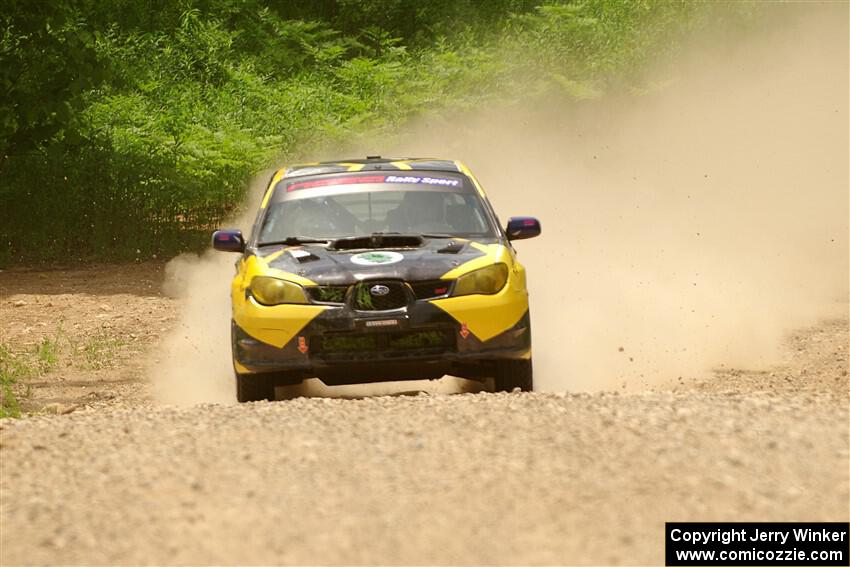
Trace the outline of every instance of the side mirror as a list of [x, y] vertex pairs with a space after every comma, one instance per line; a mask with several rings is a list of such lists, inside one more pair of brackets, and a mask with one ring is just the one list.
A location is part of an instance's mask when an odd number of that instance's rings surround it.
[[506, 231], [508, 240], [516, 240], [532, 238], [541, 234], [541, 225], [538, 219], [531, 217], [513, 217], [509, 219]]
[[242, 234], [240, 230], [218, 230], [213, 233], [212, 238], [212, 242], [213, 248], [219, 251], [232, 252], [243, 252], [245, 248], [245, 243]]

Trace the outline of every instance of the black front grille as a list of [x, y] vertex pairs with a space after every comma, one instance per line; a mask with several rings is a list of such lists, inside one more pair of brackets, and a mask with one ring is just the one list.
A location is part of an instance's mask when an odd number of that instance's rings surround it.
[[345, 301], [346, 293], [349, 287], [345, 285], [335, 286], [329, 285], [327, 286], [323, 286], [309, 287], [305, 288], [311, 300], [320, 303], [328, 303], [343, 304]]
[[[405, 283], [396, 281], [384, 282], [377, 281], [365, 282], [354, 285], [351, 295], [351, 304], [354, 309], [364, 311], [376, 311], [397, 309], [408, 305], [409, 295], [406, 289], [408, 285], [416, 300], [429, 299], [446, 295], [450, 291], [451, 282], [446, 280], [428, 280]], [[324, 285], [304, 288], [310, 300], [315, 303], [334, 304], [344, 305], [349, 290], [353, 286], [345, 285]], [[387, 287], [387, 293], [383, 295], [371, 291], [376, 285]]]
[[410, 285], [417, 300], [418, 299], [427, 299], [444, 295], [449, 291], [450, 282], [445, 280], [431, 280], [429, 281], [424, 281], [410, 282]]
[[397, 309], [404, 307], [408, 304], [409, 299], [406, 287], [402, 282], [395, 281], [389, 282], [371, 281], [373, 282], [361, 282], [353, 288], [351, 304], [354, 309], [362, 311], [381, 311]]

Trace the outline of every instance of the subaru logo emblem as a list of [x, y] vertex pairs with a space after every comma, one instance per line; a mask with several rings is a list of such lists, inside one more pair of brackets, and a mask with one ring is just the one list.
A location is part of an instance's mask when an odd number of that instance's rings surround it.
[[387, 286], [383, 285], [375, 285], [370, 288], [370, 294], [374, 296], [385, 296], [389, 294], [391, 290]]

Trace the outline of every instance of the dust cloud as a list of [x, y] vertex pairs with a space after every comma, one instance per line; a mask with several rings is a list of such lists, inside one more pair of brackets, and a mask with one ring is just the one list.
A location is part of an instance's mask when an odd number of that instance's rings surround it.
[[154, 385], [157, 401], [165, 404], [186, 405], [205, 402], [216, 403], [235, 402], [232, 367], [230, 357], [230, 317], [229, 282], [234, 272], [232, 260], [225, 255], [209, 251], [200, 256], [185, 254], [173, 259], [166, 267], [165, 294], [180, 300], [181, 310], [176, 326], [165, 335], [157, 349], [156, 358], [150, 364], [148, 373]]
[[[537, 215], [543, 223], [543, 237], [515, 245], [528, 270], [532, 305], [536, 390], [579, 390], [648, 387], [698, 375], [718, 366], [761, 367], [777, 362], [778, 348], [787, 331], [825, 317], [848, 316], [848, 250], [848, 4], [838, 3], [794, 10], [743, 41], [719, 44], [703, 38], [656, 78], [676, 80], [647, 94], [578, 102], [553, 99], [526, 105], [492, 108], [411, 126], [399, 140], [375, 140], [346, 149], [345, 156], [377, 154], [462, 158], [478, 176], [504, 222], [511, 215]], [[184, 300], [185, 317], [166, 341], [152, 372], [163, 402], [233, 401], [229, 349], [229, 283], [235, 256], [209, 253], [199, 258], [177, 258], [169, 265], [170, 287]]]
[[[147, 367], [147, 373], [154, 386], [154, 394], [158, 402], [173, 405], [190, 405], [200, 403], [236, 403], [230, 347], [230, 322], [231, 318], [230, 283], [235, 273], [235, 265], [238, 255], [218, 252], [211, 249], [201, 255], [183, 254], [170, 261], [166, 266], [164, 293], [180, 301], [180, 313], [175, 327], [166, 333]], [[251, 182], [242, 213], [222, 228], [239, 228], [247, 235], [271, 172], [260, 172]]]
[[390, 155], [442, 155], [462, 158], [480, 179], [503, 222], [511, 215], [536, 215], [542, 220], [543, 237], [514, 245], [530, 273], [536, 390], [591, 390], [656, 385], [702, 373], [716, 366], [763, 367], [776, 362], [783, 336], [795, 327], [812, 323], [823, 317], [847, 316], [848, 284], [848, 4], [833, 4], [772, 14], [771, 28], [732, 45], [719, 45], [706, 38], [676, 62], [675, 82], [652, 94], [583, 102], [539, 101], [533, 106], [504, 107], [420, 127], [386, 153]]

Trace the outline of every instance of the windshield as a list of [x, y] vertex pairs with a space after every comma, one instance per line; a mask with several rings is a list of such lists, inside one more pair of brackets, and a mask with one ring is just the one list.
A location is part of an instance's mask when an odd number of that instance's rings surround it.
[[316, 196], [299, 196], [270, 204], [259, 235], [259, 243], [279, 241], [293, 236], [332, 239], [383, 232], [427, 234], [445, 234], [462, 237], [487, 237], [496, 235], [478, 194], [425, 188], [398, 187], [385, 184], [379, 186], [359, 185], [355, 188], [336, 187], [333, 192], [315, 191]]

